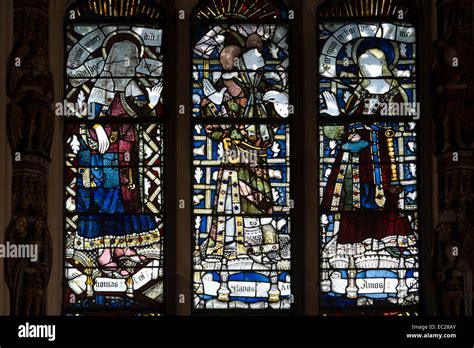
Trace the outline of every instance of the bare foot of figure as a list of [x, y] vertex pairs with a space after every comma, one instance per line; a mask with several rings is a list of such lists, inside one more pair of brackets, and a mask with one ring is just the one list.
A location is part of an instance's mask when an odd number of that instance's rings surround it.
[[138, 255], [136, 251], [130, 248], [116, 248], [115, 251], [115, 256], [120, 259], [126, 259], [136, 263], [140, 263], [146, 260], [147, 259], [146, 257], [142, 255]]
[[113, 259], [112, 254], [112, 250], [108, 248], [102, 250], [102, 252], [98, 258], [97, 257], [97, 262], [100, 269], [107, 275], [119, 278], [126, 277], [131, 273], [123, 269], [119, 269], [118, 265]]

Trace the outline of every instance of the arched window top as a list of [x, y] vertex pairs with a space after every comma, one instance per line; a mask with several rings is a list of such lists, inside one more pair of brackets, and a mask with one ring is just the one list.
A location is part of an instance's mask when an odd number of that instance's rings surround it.
[[83, 1], [79, 0], [69, 7], [67, 13], [74, 11], [75, 19], [83, 18], [90, 19], [118, 18], [122, 19], [131, 18], [139, 20], [140, 19], [162, 19], [162, 12], [160, 6], [153, 0], [87, 0]]
[[417, 8], [413, 2], [409, 0], [331, 0], [323, 3], [318, 9], [318, 17], [330, 19], [339, 18], [345, 18], [347, 19], [355, 17], [382, 18], [390, 18], [404, 20], [414, 20], [417, 15]]
[[192, 18], [199, 20], [246, 20], [259, 21], [288, 20], [289, 10], [290, 7], [288, 1], [278, 0], [274, 0], [270, 1], [266, 0], [221, 0], [213, 1], [205, 0], [199, 2], [199, 4], [194, 8]]

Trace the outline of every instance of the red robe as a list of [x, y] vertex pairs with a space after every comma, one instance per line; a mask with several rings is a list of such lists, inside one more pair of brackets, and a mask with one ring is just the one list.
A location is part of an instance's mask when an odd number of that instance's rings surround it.
[[[345, 195], [350, 193], [345, 192], [343, 183], [338, 209], [330, 206], [336, 194], [335, 190], [337, 178], [341, 168], [343, 154], [346, 150], [339, 148], [339, 152], [334, 163], [323, 195], [322, 206], [323, 212], [327, 214], [340, 214], [340, 223], [337, 238], [338, 244], [349, 244], [360, 243], [371, 238], [379, 240], [389, 236], [407, 236], [413, 234], [412, 228], [407, 216], [397, 211], [400, 189], [400, 185], [394, 185], [391, 181], [392, 172], [387, 140], [386, 129], [381, 127], [377, 134], [381, 183], [386, 201], [382, 207], [378, 206], [375, 202], [374, 162], [371, 150], [373, 142], [370, 130], [364, 128], [355, 129], [355, 133], [360, 135], [361, 139], [366, 141], [370, 144], [359, 152], [351, 155], [359, 158], [360, 199], [361, 203], [360, 208], [344, 205]], [[357, 116], [366, 112], [363, 102], [357, 104], [350, 115]], [[343, 139], [347, 141], [349, 135], [354, 133], [347, 128]]]

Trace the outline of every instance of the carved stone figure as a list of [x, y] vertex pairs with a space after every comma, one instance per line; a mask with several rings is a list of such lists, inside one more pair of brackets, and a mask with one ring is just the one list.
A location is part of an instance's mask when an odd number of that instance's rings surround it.
[[30, 47], [28, 44], [22, 44], [15, 53], [11, 76], [10, 77], [10, 95], [11, 103], [8, 118], [9, 134], [9, 139], [13, 152], [35, 152], [48, 156], [51, 147], [52, 137], [54, 130], [54, 115], [51, 107], [53, 99], [52, 77], [49, 68], [46, 52], [41, 48]]
[[437, 110], [436, 121], [438, 145], [437, 146], [439, 152], [444, 152], [448, 150], [456, 150], [470, 148], [474, 145], [474, 121], [472, 117], [474, 110], [472, 68], [472, 58], [474, 55], [474, 46], [460, 33], [455, 32], [447, 39], [437, 43], [435, 60], [433, 68], [433, 80], [435, 88], [435, 110]]
[[474, 198], [474, 117], [474, 71], [472, 66], [474, 53], [473, 37], [472, 1], [438, 1], [438, 34], [441, 39], [435, 46], [435, 58], [433, 68], [433, 86], [434, 116], [437, 165], [439, 223], [434, 232], [435, 247], [434, 251], [434, 265], [435, 279], [438, 283], [437, 300], [440, 312], [445, 315], [472, 315], [472, 272], [474, 265], [474, 231], [471, 211]]
[[469, 255], [474, 243], [473, 237], [473, 227], [468, 221], [461, 221], [459, 222], [444, 222], [438, 225], [435, 233], [437, 237], [436, 246], [436, 274], [435, 279], [440, 285], [441, 310], [443, 315], [450, 315], [454, 316], [465, 315], [472, 315], [472, 260], [470, 260]]
[[12, 315], [45, 315], [46, 291], [51, 269], [52, 256], [51, 237], [46, 223], [47, 209], [47, 169], [50, 160], [49, 155], [54, 131], [53, 94], [53, 82], [47, 54], [48, 3], [42, 0], [33, 2], [27, 1], [14, 2], [14, 48], [10, 57], [8, 93], [10, 100], [6, 122], [7, 134], [13, 155], [12, 166], [12, 218], [5, 235], [5, 241], [17, 246], [26, 244], [37, 248], [37, 255], [20, 255], [23, 257], [10, 257], [5, 260], [5, 276], [10, 292], [10, 311]]
[[11, 315], [39, 315], [44, 314], [45, 308], [45, 295], [50, 273], [50, 268], [52, 260], [51, 239], [44, 218], [40, 217], [39, 218], [29, 217], [24, 213], [13, 220], [7, 230], [6, 240], [11, 244], [20, 245], [37, 245], [37, 260], [34, 261], [27, 258], [9, 258], [5, 260], [6, 268], [6, 272], [5, 276], [11, 293]]

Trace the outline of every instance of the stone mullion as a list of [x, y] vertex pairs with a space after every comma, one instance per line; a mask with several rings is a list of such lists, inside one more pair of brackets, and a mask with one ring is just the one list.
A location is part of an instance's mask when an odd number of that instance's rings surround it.
[[51, 239], [46, 220], [47, 212], [47, 172], [50, 160], [49, 155], [54, 127], [54, 115], [52, 111], [53, 86], [48, 57], [48, 0], [22, 0], [14, 2], [14, 44], [7, 69], [10, 73], [7, 92], [9, 99], [6, 124], [7, 135], [12, 155], [12, 207], [10, 223], [5, 233], [5, 243], [12, 245], [29, 245], [30, 254], [23, 257], [10, 257], [5, 260], [5, 278], [10, 291], [10, 314], [15, 315], [44, 315], [46, 311], [46, 291], [49, 280], [52, 256]]

